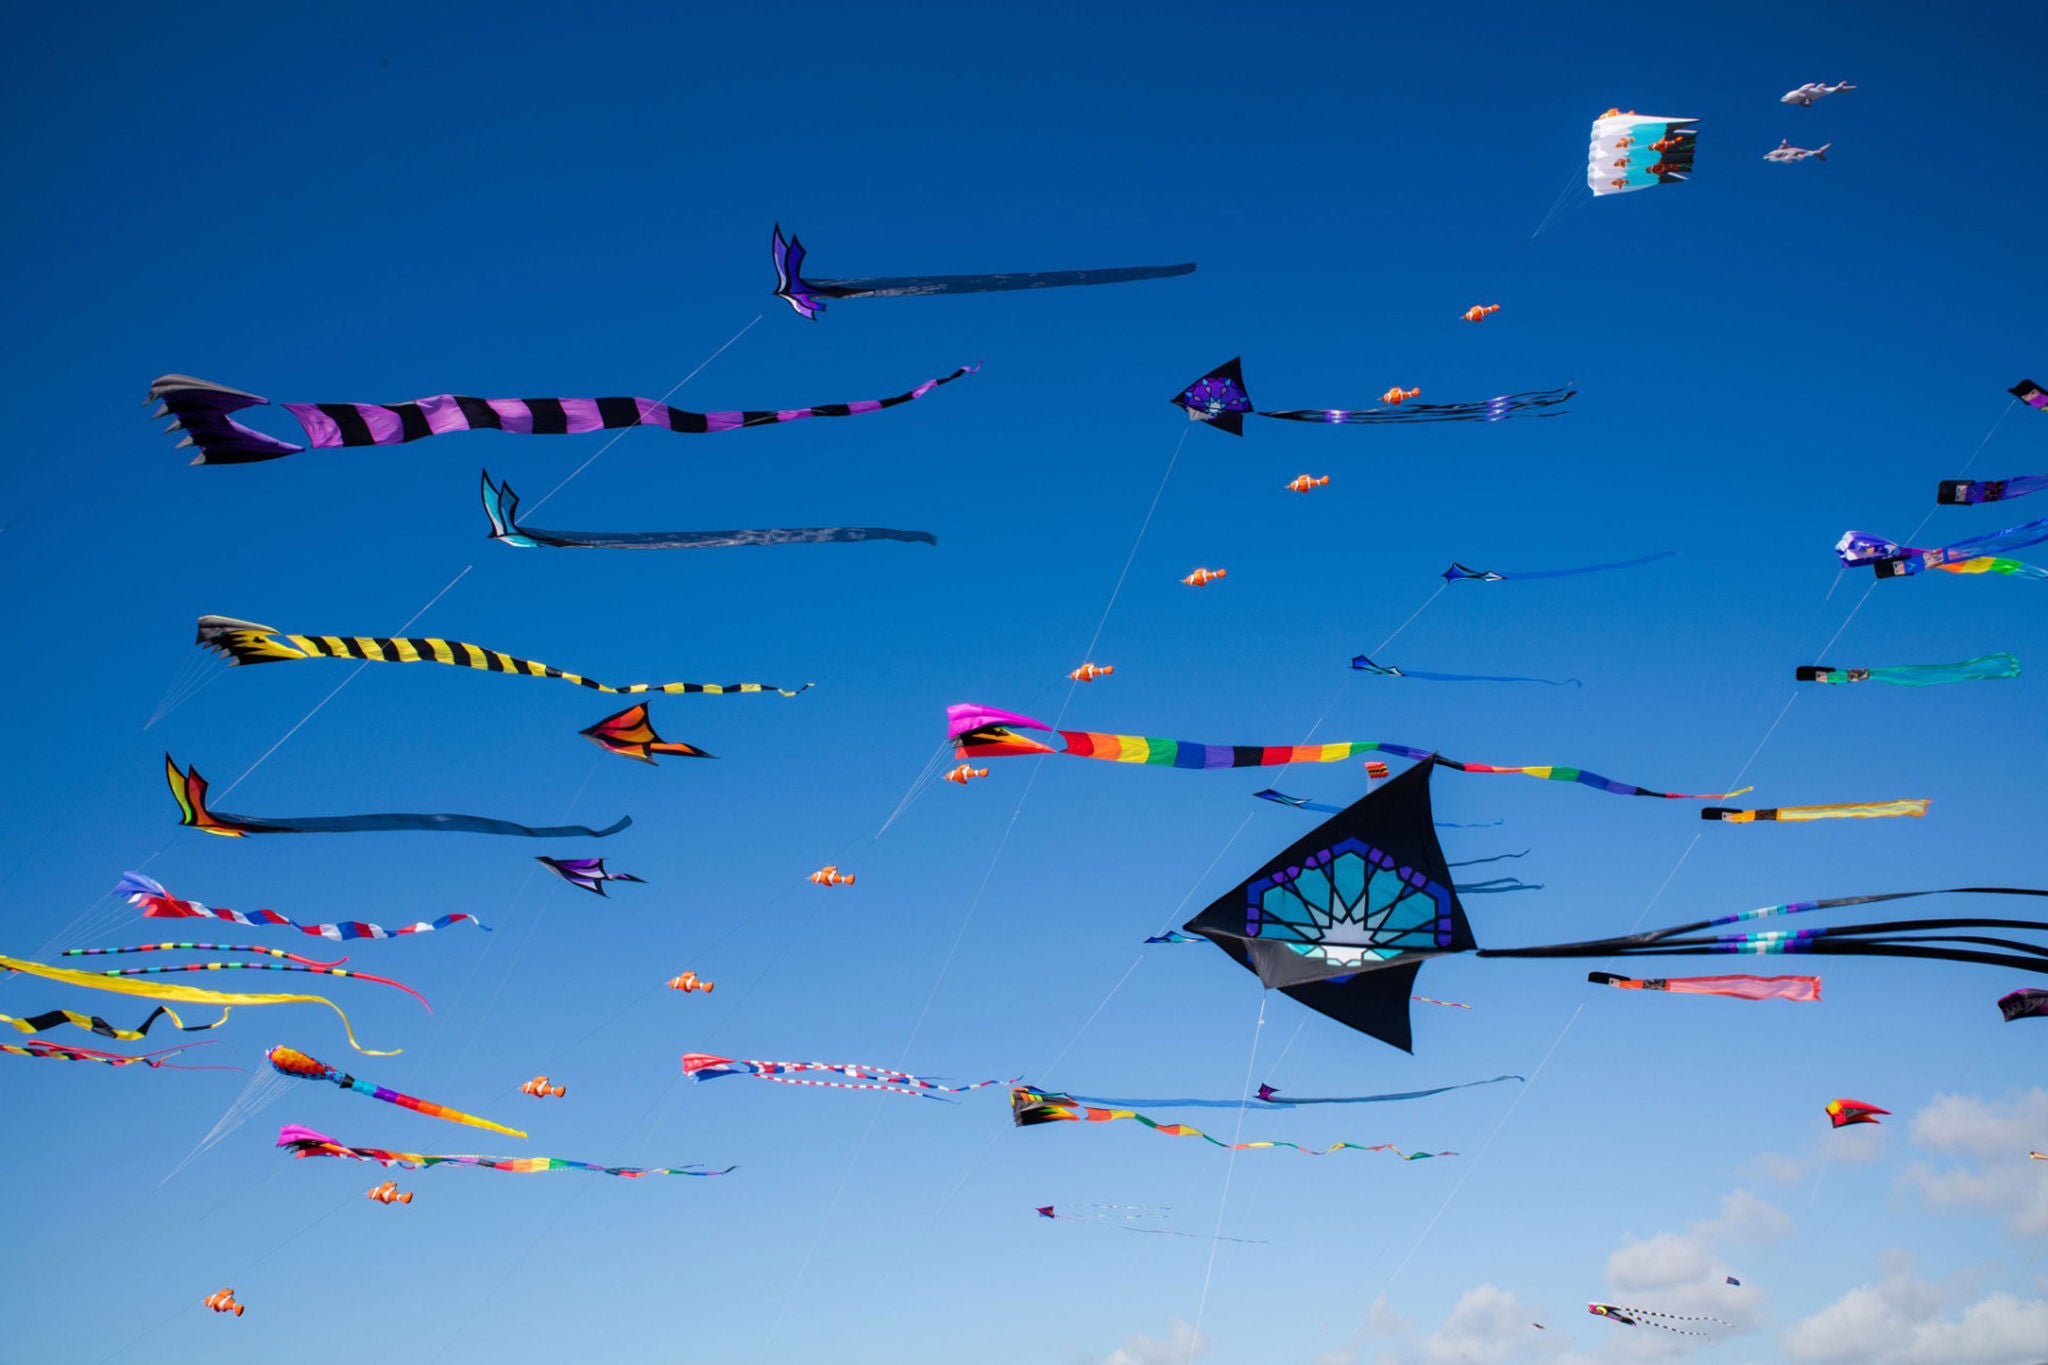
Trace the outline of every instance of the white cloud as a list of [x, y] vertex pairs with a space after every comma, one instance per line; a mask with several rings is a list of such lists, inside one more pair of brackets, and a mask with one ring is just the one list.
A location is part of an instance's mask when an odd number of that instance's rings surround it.
[[1940, 1095], [1909, 1121], [1909, 1132], [1916, 1145], [1957, 1161], [1941, 1167], [1916, 1162], [1903, 1173], [1902, 1182], [1917, 1191], [1929, 1208], [1977, 1210], [2001, 1214], [2014, 1234], [2034, 1237], [2048, 1232], [2048, 1182], [2026, 1154], [2048, 1134], [2048, 1092], [2037, 1088], [2002, 1102], [1990, 1102], [1973, 1096]]
[[[1757, 1330], [1763, 1322], [1763, 1296], [1728, 1286], [1725, 1278], [1735, 1271], [1726, 1254], [1736, 1248], [1782, 1241], [1794, 1233], [1794, 1221], [1781, 1209], [1747, 1190], [1738, 1190], [1724, 1197], [1716, 1216], [1693, 1224], [1682, 1233], [1662, 1233], [1646, 1239], [1627, 1242], [1609, 1257], [1605, 1279], [1620, 1302], [1643, 1308], [1718, 1320], [1695, 1326], [1715, 1337]], [[1658, 1334], [1630, 1333], [1636, 1354], [1654, 1357], [1690, 1340]], [[1651, 1343], [1651, 1336], [1667, 1340]]]
[[1859, 1286], [1785, 1333], [1784, 1343], [1793, 1360], [1804, 1362], [1854, 1362], [1858, 1365], [2019, 1365], [2039, 1361], [2048, 1345], [2048, 1300], [1995, 1292], [1965, 1304], [1955, 1305], [1956, 1294], [1915, 1276], [1904, 1254], [1888, 1254], [1882, 1284]]
[[1873, 1164], [1885, 1158], [1890, 1145], [1889, 1130], [1881, 1121], [1876, 1124], [1858, 1124], [1840, 1130], [1824, 1129], [1817, 1133], [1803, 1154], [1793, 1156], [1772, 1152], [1761, 1153], [1748, 1164], [1754, 1173], [1777, 1184], [1790, 1186], [1816, 1179], [1830, 1166], [1857, 1166]]
[[1531, 1314], [1514, 1293], [1486, 1283], [1465, 1291], [1447, 1315], [1441, 1327], [1422, 1342], [1424, 1358], [1433, 1365], [1495, 1365], [1526, 1356], [1535, 1335]]
[[1185, 1365], [1189, 1361], [1199, 1359], [1205, 1354], [1210, 1343], [1209, 1338], [1182, 1320], [1176, 1319], [1171, 1323], [1168, 1336], [1163, 1339], [1139, 1333], [1132, 1333], [1120, 1347], [1102, 1359], [1101, 1365]]
[[1784, 1240], [1792, 1235], [1794, 1228], [1793, 1220], [1781, 1209], [1747, 1190], [1737, 1190], [1724, 1197], [1718, 1216], [1697, 1226], [1696, 1231], [1713, 1241], [1727, 1243], [1769, 1244]]

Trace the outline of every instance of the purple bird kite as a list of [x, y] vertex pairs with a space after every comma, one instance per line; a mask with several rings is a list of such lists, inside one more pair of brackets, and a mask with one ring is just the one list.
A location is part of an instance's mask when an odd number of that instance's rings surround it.
[[563, 880], [573, 886], [603, 896], [608, 895], [603, 884], [609, 881], [639, 883], [644, 884], [645, 879], [630, 874], [612, 873], [606, 870], [604, 858], [572, 859], [559, 859], [538, 855], [536, 860], [546, 866]]

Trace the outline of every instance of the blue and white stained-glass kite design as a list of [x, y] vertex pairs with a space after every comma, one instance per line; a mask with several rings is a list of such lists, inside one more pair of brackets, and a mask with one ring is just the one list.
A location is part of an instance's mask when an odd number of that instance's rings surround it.
[[1280, 943], [1307, 958], [1337, 966], [1361, 966], [1409, 953], [1448, 950], [1457, 942], [1456, 905], [1451, 889], [1412, 868], [1401, 866], [1382, 850], [1351, 837], [1307, 858], [1305, 866], [1290, 866], [1254, 880], [1246, 885], [1246, 937]]

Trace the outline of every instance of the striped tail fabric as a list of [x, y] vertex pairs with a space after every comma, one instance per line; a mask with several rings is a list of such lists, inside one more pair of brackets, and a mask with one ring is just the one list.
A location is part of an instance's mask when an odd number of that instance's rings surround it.
[[715, 695], [774, 692], [791, 698], [809, 689], [811, 682], [793, 690], [756, 682], [717, 684], [683, 682], [610, 685], [537, 662], [464, 642], [430, 637], [355, 637], [287, 634], [274, 628], [233, 618], [208, 615], [198, 619], [196, 643], [225, 657], [233, 666], [313, 658], [403, 663], [428, 662], [492, 672], [561, 679], [606, 694], [694, 694]]
[[454, 432], [489, 429], [528, 435], [562, 435], [647, 426], [684, 434], [705, 434], [807, 419], [864, 415], [911, 402], [980, 367], [967, 365], [904, 392], [882, 398], [777, 410], [742, 410], [701, 413], [671, 407], [662, 402], [638, 397], [502, 399], [440, 393], [398, 404], [336, 403], [284, 403], [305, 431], [308, 447], [290, 444], [238, 424], [227, 413], [270, 403], [267, 398], [182, 375], [165, 375], [153, 382], [147, 400], [161, 403], [155, 416], [172, 418], [170, 429], [187, 433], [179, 446], [197, 445], [195, 464], [251, 463], [316, 449], [395, 445]]
[[[1732, 798], [1749, 789], [1726, 793], [1683, 794], [1658, 791], [1618, 781], [1581, 768], [1557, 765], [1501, 766], [1456, 761], [1422, 748], [1383, 741], [1360, 741], [1282, 746], [1233, 746], [1145, 736], [1059, 730], [1028, 717], [971, 702], [949, 706], [949, 735], [961, 760], [1057, 753], [1120, 762], [1188, 769], [1217, 769], [1336, 762], [1375, 751], [1468, 773], [1524, 775], [1550, 781], [1571, 782], [1611, 794], [1685, 800]], [[1056, 749], [1017, 733], [1012, 727], [1040, 730], [1059, 737], [1062, 746]], [[1266, 799], [1286, 799], [1276, 792]]]
[[1927, 797], [1876, 802], [1746, 810], [1709, 806], [1700, 812], [1703, 819], [1733, 823], [1773, 822], [1805, 822], [1834, 819], [1856, 819], [1924, 816], [1932, 802]]

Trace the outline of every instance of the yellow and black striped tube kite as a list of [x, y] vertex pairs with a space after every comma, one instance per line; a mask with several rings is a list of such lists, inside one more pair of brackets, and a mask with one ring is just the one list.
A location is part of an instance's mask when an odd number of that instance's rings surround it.
[[776, 693], [791, 698], [810, 688], [811, 682], [793, 690], [756, 682], [721, 684], [682, 682], [610, 685], [537, 662], [465, 642], [429, 637], [376, 637], [290, 634], [265, 625], [209, 614], [198, 619], [196, 644], [224, 656], [232, 666], [317, 658], [399, 663], [428, 662], [491, 672], [561, 679], [594, 691], [612, 694], [701, 694]]

